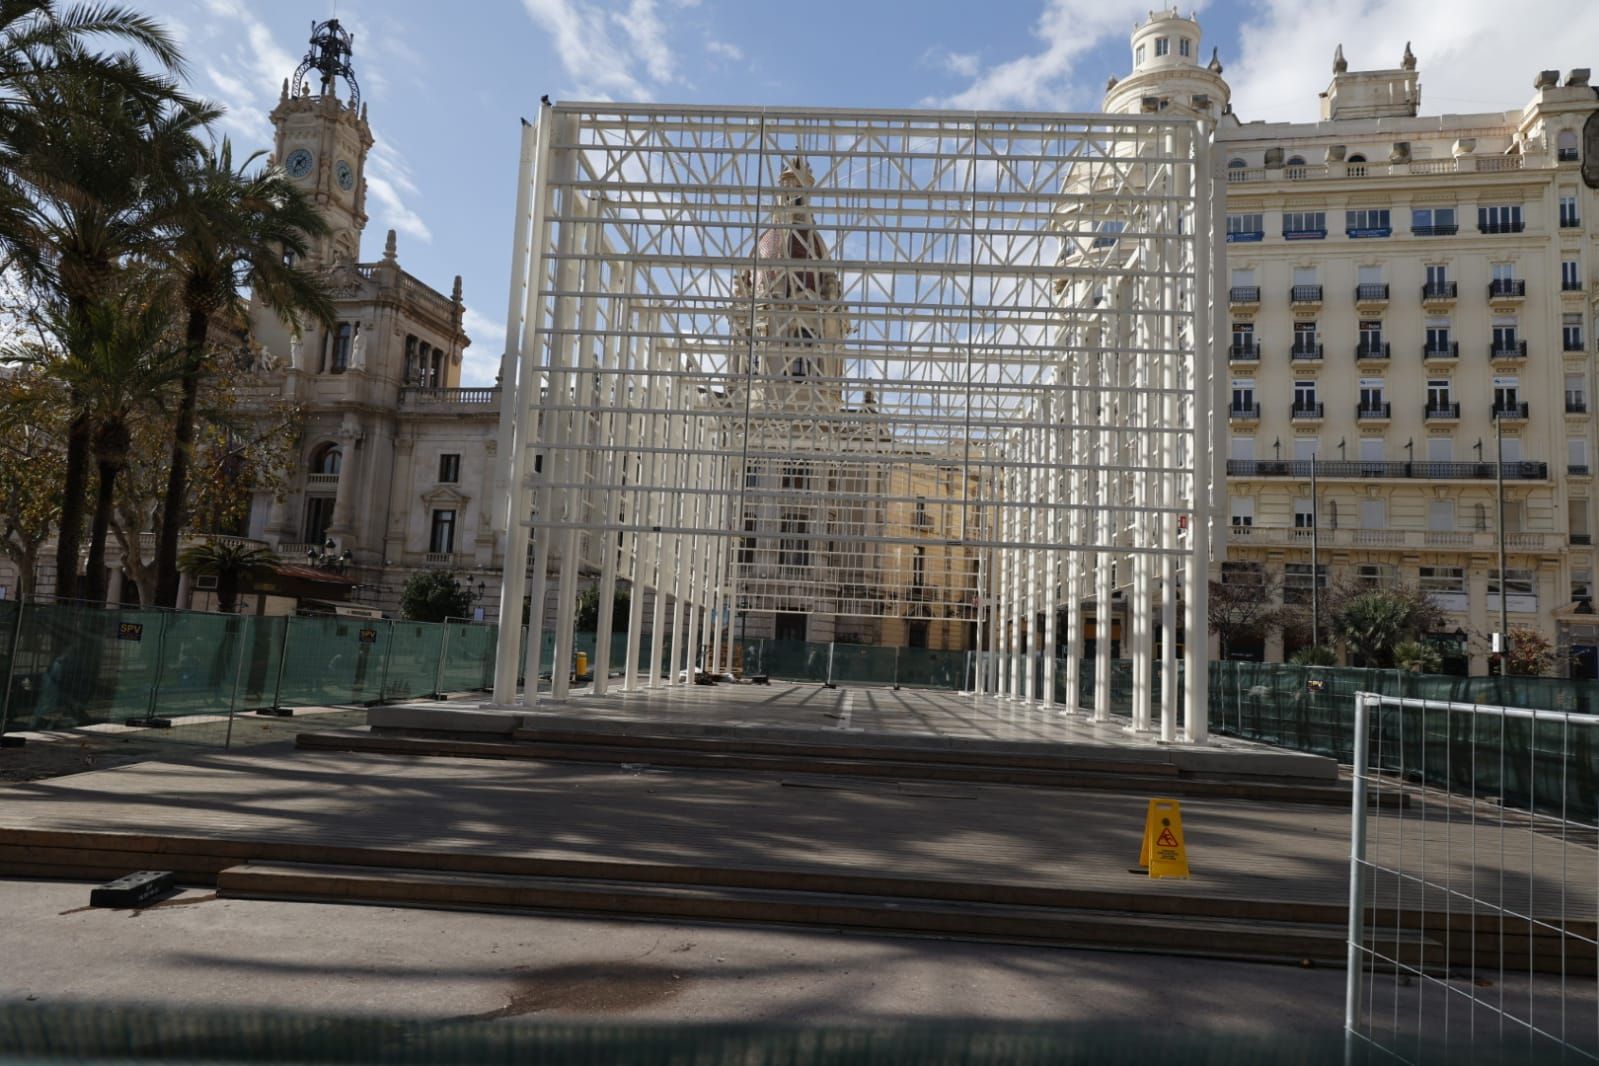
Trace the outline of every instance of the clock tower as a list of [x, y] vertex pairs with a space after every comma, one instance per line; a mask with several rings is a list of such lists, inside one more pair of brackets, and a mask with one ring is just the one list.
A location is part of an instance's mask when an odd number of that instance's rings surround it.
[[[364, 167], [373, 139], [352, 67], [353, 36], [334, 18], [313, 26], [309, 50], [290, 79], [285, 79], [279, 103], [270, 115], [275, 131], [274, 159], [317, 203], [329, 225], [330, 234], [314, 243], [313, 256], [325, 266], [359, 259], [361, 233], [366, 223]], [[339, 96], [341, 85], [347, 91], [346, 99]]]

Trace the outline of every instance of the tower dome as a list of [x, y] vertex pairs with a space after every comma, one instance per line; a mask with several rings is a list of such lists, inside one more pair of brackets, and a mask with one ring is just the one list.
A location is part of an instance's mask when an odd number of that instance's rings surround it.
[[1226, 109], [1231, 91], [1221, 74], [1221, 63], [1213, 58], [1207, 65], [1201, 61], [1202, 30], [1195, 16], [1182, 16], [1176, 8], [1151, 12], [1147, 20], [1135, 26], [1131, 35], [1132, 72], [1107, 88], [1103, 108], [1107, 112], [1128, 114], [1171, 109], [1216, 118]]

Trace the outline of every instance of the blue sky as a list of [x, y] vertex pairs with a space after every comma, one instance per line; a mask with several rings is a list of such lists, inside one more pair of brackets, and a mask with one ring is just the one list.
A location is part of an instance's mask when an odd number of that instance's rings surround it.
[[[874, 107], [932, 106], [1058, 110], [1097, 109], [1107, 75], [1126, 73], [1128, 32], [1151, 4], [1118, 0], [809, 0], [805, 4], [717, 0], [159, 0], [134, 0], [134, 6], [166, 21], [185, 43], [195, 91], [230, 108], [226, 131], [240, 147], [270, 148], [267, 114], [306, 48], [311, 23], [336, 14], [356, 35], [355, 65], [377, 142], [368, 169], [370, 219], [362, 258], [378, 257], [386, 229], [397, 229], [402, 266], [447, 293], [454, 274], [463, 275], [472, 337], [462, 383], [489, 383], [499, 365], [520, 117], [533, 115], [539, 98]], [[1240, 0], [1194, 4], [1205, 30], [1205, 55], [1218, 46], [1241, 119], [1313, 120], [1337, 42], [1355, 69], [1395, 66], [1407, 39], [1419, 56], [1425, 112], [1501, 111], [1522, 106], [1538, 69], [1599, 65], [1599, 5], [1589, 0], [1385, 0]]]

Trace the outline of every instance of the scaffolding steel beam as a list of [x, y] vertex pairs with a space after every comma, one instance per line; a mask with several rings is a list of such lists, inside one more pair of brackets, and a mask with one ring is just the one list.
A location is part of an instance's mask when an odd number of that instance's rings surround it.
[[[902, 643], [913, 625], [976, 640], [973, 693], [1111, 715], [1114, 662], [1131, 658], [1131, 729], [1202, 742], [1205, 731], [1205, 589], [1222, 489], [1215, 453], [1219, 187], [1204, 124], [1159, 116], [864, 111], [565, 103], [545, 106], [523, 141], [503, 383], [502, 452], [510, 513], [495, 702], [516, 700], [519, 664], [534, 691], [545, 627], [553, 625], [552, 699], [566, 698], [577, 589], [593, 583], [604, 591], [596, 665], [608, 672], [612, 588], [631, 588], [623, 687], [677, 684], [696, 667], [728, 664], [735, 640], [802, 622], [807, 640], [873, 632], [880, 643]], [[519, 656], [520, 607], [533, 586], [526, 657]]]

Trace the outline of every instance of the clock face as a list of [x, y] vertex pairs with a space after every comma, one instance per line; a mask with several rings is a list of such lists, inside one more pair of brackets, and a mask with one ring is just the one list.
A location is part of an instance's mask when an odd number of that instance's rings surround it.
[[308, 149], [300, 148], [292, 152], [287, 158], [285, 165], [286, 172], [293, 178], [303, 178], [312, 170], [313, 159], [312, 153]]
[[346, 162], [341, 160], [336, 164], [335, 173], [336, 180], [340, 188], [347, 191], [353, 188], [355, 178], [353, 168]]

